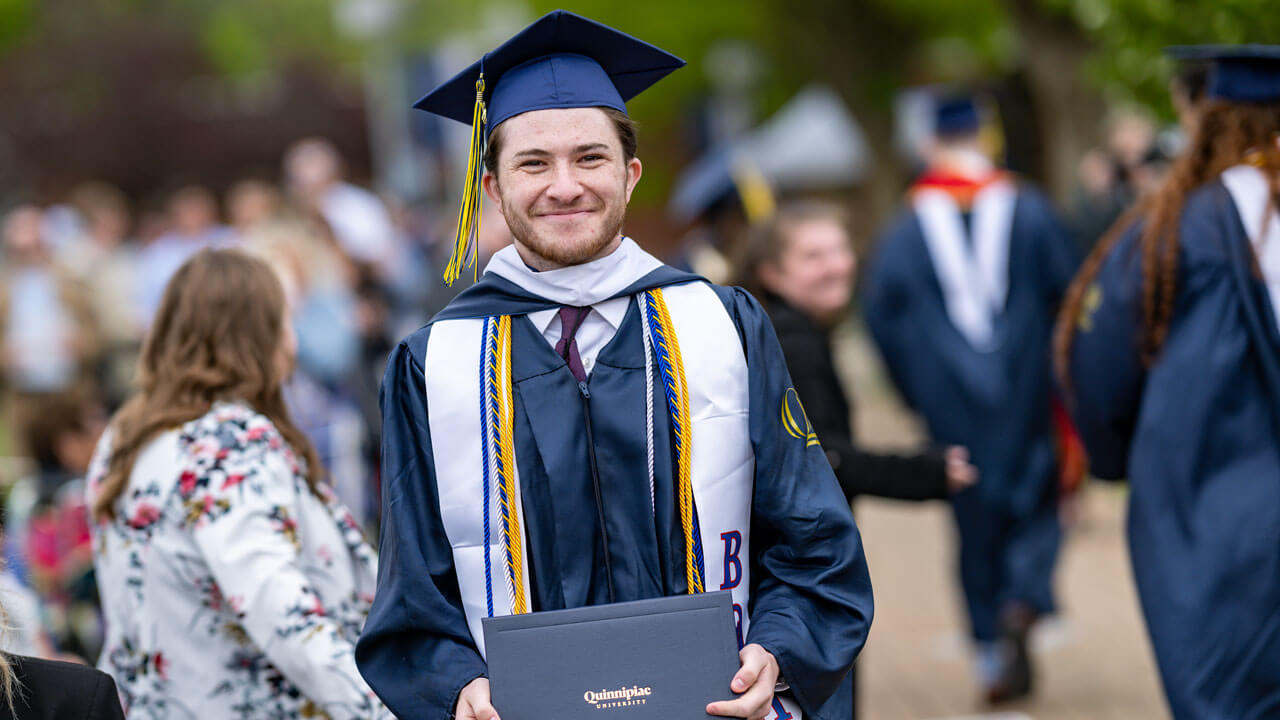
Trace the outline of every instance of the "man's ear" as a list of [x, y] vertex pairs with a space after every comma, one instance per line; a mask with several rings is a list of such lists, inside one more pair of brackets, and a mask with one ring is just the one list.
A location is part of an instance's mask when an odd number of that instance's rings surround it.
[[626, 183], [626, 199], [629, 203], [633, 191], [639, 181], [642, 174], [642, 165], [639, 159], [633, 157], [627, 162], [626, 167], [627, 174]]
[[500, 189], [496, 176], [492, 173], [485, 171], [482, 177], [482, 186], [485, 193], [488, 197], [500, 207], [502, 203]]

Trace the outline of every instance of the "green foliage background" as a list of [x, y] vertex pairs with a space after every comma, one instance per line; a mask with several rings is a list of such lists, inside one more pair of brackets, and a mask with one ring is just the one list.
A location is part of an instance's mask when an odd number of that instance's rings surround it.
[[[646, 136], [670, 136], [691, 101], [709, 90], [705, 60], [710, 48], [723, 39], [743, 40], [758, 51], [763, 62], [755, 99], [760, 118], [768, 115], [804, 84], [819, 80], [844, 94], [878, 150], [888, 144], [890, 104], [897, 90], [908, 85], [1009, 77], [1021, 73], [1033, 85], [1047, 87], [1055, 78], [1069, 85], [1041, 99], [1040, 116], [1075, 112], [1078, 120], [1048, 129], [1049, 135], [1077, 134], [1058, 154], [1058, 163], [1092, 139], [1098, 104], [1075, 108], [1069, 90], [1079, 87], [1099, 98], [1137, 101], [1168, 119], [1167, 80], [1173, 65], [1160, 52], [1169, 44], [1213, 42], [1280, 43], [1280, 14], [1274, 0], [654, 0], [623, 2], [616, 0], [399, 0], [401, 15], [388, 31], [375, 39], [350, 37], [339, 27], [337, 5], [348, 0], [0, 0], [0, 70], [11, 57], [33, 64], [41, 85], [75, 87], [80, 97], [94, 97], [94, 72], [41, 47], [91, 47], [118, 31], [145, 24], [198, 47], [210, 66], [230, 80], [262, 78], [295, 61], [318, 65], [353, 80], [361, 78], [363, 57], [424, 52], [460, 33], [473, 36], [496, 17], [524, 21], [560, 6], [615, 26], [683, 56], [691, 64], [630, 104]], [[664, 189], [680, 158], [658, 158], [645, 169], [652, 180], [642, 185], [640, 202], [659, 202], [646, 194]]]
[[[1083, 68], [1066, 68], [1112, 95], [1160, 105], [1169, 67], [1159, 51], [1168, 44], [1207, 42], [1280, 42], [1280, 15], [1273, 0], [822, 0], [648, 0], [644, 3], [609, 0], [530, 0], [527, 15], [534, 16], [559, 6], [596, 18], [683, 54], [696, 64], [714, 42], [727, 38], [744, 38], [764, 51], [773, 69], [762, 92], [767, 99], [781, 96], [776, 86], [790, 87], [813, 75], [836, 77], [846, 70], [822, 58], [839, 58], [845, 50], [833, 29], [854, 28], [847, 41], [872, 35], [893, 46], [906, 65], [889, 64], [840, 83], [873, 87], [935, 76], [1005, 72], [1036, 48], [1022, 46], [1018, 17], [1030, 13], [1059, 21], [1064, 32], [1078, 33], [1092, 48]], [[363, 49], [358, 40], [343, 37], [335, 25], [333, 3], [323, 0], [0, 0], [0, 53], [25, 41], [38, 41], [45, 14], [94, 18], [80, 27], [87, 43], [104, 28], [95, 20], [163, 17], [178, 27], [187, 27], [217, 68], [230, 75], [263, 71], [302, 54], [341, 64], [356, 60]], [[405, 13], [390, 38], [404, 50], [426, 47], [456, 31], [470, 29], [487, 12], [503, 12], [512, 0], [475, 0], [466, 3], [404, 0]], [[668, 107], [706, 81], [698, 71], [678, 74], [645, 101], [653, 109]]]

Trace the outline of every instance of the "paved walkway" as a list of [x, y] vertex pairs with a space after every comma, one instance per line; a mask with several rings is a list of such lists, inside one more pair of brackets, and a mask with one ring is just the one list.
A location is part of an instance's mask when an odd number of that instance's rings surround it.
[[[1038, 670], [1036, 695], [1030, 701], [993, 710], [982, 705], [975, 690], [957, 585], [953, 574], [954, 535], [949, 509], [943, 503], [912, 504], [872, 499], [859, 500], [856, 510], [867, 551], [876, 597], [876, 615], [868, 645], [860, 661], [863, 720], [932, 720], [968, 718], [991, 720], [1129, 720], [1168, 717], [1134, 591], [1123, 533], [1125, 488], [1095, 483], [1084, 492], [1058, 568], [1057, 585], [1061, 607], [1060, 617], [1041, 626], [1033, 638]], [[919, 428], [894, 400], [867, 342], [855, 333], [842, 338], [840, 360], [858, 397], [858, 432], [868, 446], [909, 447], [920, 438]]]

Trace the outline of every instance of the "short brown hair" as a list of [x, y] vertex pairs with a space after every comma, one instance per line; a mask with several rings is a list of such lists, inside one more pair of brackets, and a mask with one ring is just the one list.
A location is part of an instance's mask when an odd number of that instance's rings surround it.
[[[598, 108], [612, 121], [617, 132], [624, 154], [624, 158], [627, 162], [636, 157], [637, 147], [637, 127], [635, 122], [625, 113], [613, 108], [602, 107]], [[502, 139], [502, 126], [500, 123], [491, 133], [486, 144], [483, 160], [485, 169], [490, 173], [496, 173], [498, 157], [501, 151]]]

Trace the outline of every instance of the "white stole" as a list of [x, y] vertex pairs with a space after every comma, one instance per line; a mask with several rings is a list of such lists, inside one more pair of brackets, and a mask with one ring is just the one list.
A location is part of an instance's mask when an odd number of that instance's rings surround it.
[[958, 206], [950, 194], [940, 189], [926, 188], [914, 192], [914, 207], [951, 322], [974, 348], [983, 352], [995, 349], [994, 320], [1004, 309], [1008, 290], [1008, 261], [1012, 220], [1017, 190], [1011, 182], [1000, 180], [986, 185], [975, 195], [972, 221], [973, 237], [972, 250], [965, 241], [965, 231]]
[[1253, 246], [1268, 293], [1274, 318], [1280, 326], [1280, 216], [1274, 207], [1268, 209], [1270, 190], [1268, 180], [1260, 169], [1250, 165], [1238, 165], [1227, 170], [1220, 176], [1236, 207], [1245, 230]]

